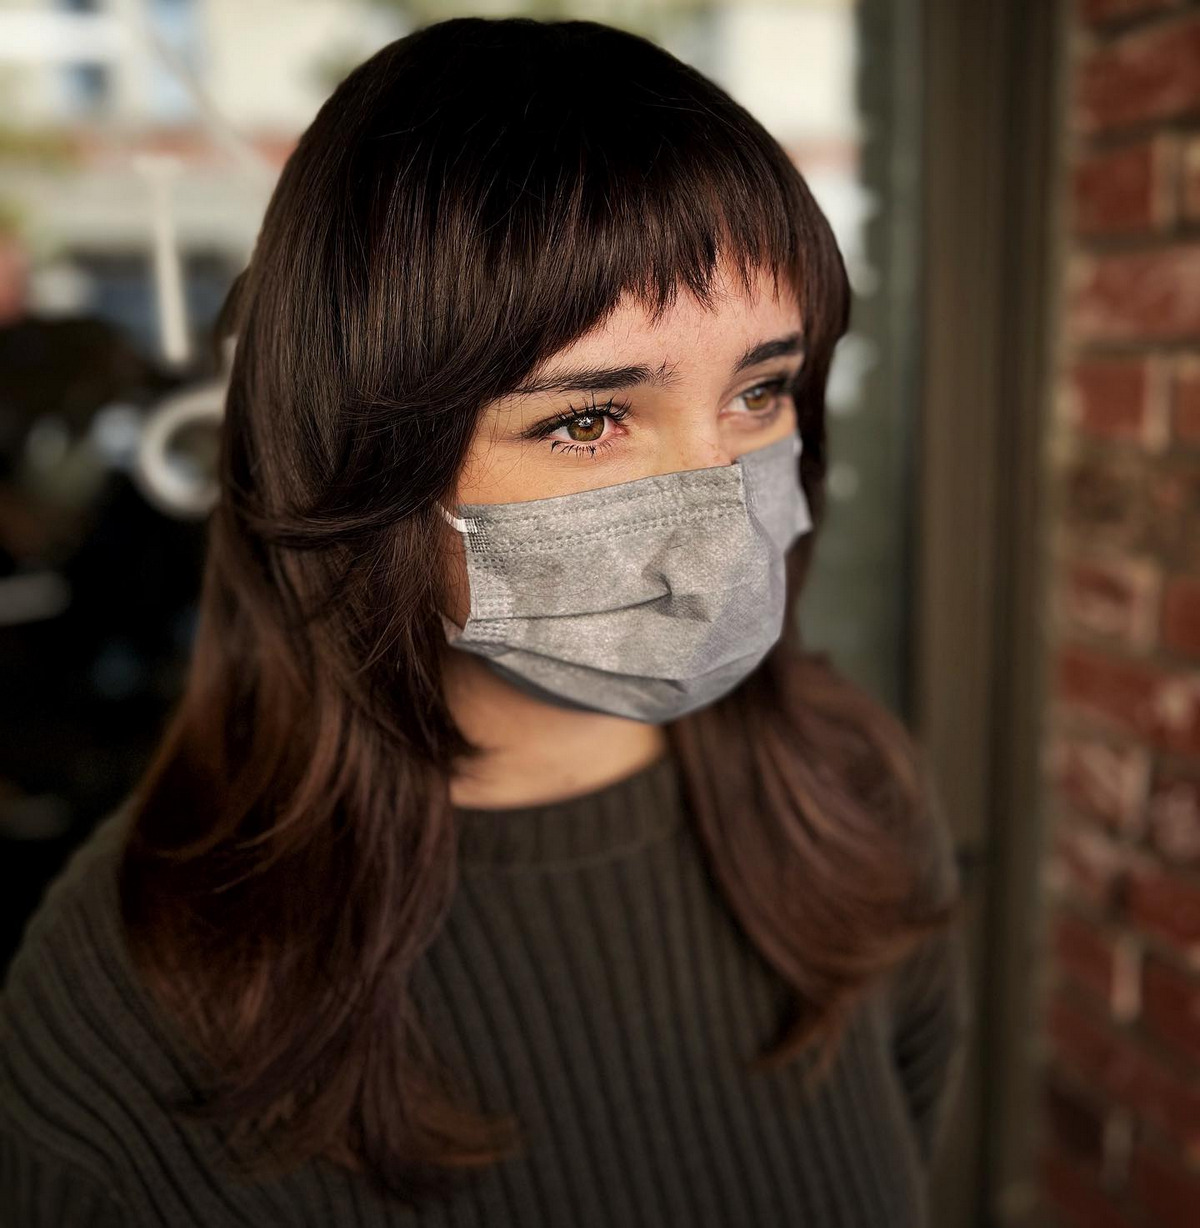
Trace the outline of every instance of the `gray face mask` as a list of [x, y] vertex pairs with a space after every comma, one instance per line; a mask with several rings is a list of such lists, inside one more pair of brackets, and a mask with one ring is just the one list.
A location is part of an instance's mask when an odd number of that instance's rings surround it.
[[441, 616], [450, 645], [482, 657], [495, 672], [519, 688], [548, 702], [655, 723], [671, 721], [727, 694], [759, 664], [783, 633], [786, 550], [813, 525], [798, 474], [799, 435], [793, 435], [740, 456], [733, 464], [655, 475], [587, 491], [523, 502], [461, 506], [457, 518], [439, 504], [443, 516], [464, 536], [471, 611], [463, 628]]

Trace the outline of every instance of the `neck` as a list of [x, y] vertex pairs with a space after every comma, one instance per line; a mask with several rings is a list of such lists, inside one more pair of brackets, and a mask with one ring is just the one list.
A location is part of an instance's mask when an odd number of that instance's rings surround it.
[[601, 713], [566, 708], [544, 702], [515, 688], [470, 654], [450, 651], [447, 655], [444, 675], [448, 704], [462, 732], [486, 752], [476, 759], [456, 764], [450, 783], [450, 803], [463, 807], [514, 807], [543, 804], [590, 791], [629, 775], [665, 755], [668, 747], [663, 727]]

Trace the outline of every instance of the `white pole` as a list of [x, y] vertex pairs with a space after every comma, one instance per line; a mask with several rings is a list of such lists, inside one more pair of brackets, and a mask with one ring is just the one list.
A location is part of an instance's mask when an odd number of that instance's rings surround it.
[[154, 236], [154, 263], [160, 342], [163, 358], [169, 364], [184, 366], [191, 356], [181, 262], [171, 202], [173, 181], [182, 169], [179, 159], [171, 155], [142, 153], [134, 157], [133, 166], [151, 186]]

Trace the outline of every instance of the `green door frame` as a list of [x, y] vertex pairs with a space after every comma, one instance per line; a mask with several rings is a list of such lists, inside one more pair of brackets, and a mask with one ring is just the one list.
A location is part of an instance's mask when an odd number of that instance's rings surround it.
[[1040, 722], [1045, 693], [1042, 633], [1046, 556], [1043, 546], [1044, 444], [1057, 331], [1058, 208], [1066, 159], [1063, 131], [1067, 4], [1052, 0], [861, 0], [861, 93], [867, 132], [863, 176], [882, 198], [874, 245], [889, 284], [872, 327], [899, 350], [914, 320], [915, 365], [900, 365], [892, 395], [908, 406], [905, 463], [912, 493], [906, 673], [902, 709], [931, 755], [964, 866], [975, 994], [975, 1023], [963, 1086], [934, 1180], [934, 1223], [940, 1228], [1020, 1224], [1035, 1214], [1030, 1173], [1037, 1108], [1033, 1066], [1041, 837]]

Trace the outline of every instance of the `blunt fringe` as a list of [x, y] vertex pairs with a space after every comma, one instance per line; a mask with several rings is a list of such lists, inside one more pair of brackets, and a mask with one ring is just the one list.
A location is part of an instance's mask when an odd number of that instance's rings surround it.
[[[318, 1156], [371, 1177], [383, 1191], [411, 1201], [442, 1189], [455, 1170], [492, 1164], [523, 1144], [519, 1121], [483, 1117], [439, 1057], [408, 992], [413, 970], [436, 935], [457, 888], [456, 838], [448, 784], [455, 761], [481, 753], [454, 724], [442, 690], [445, 526], [434, 503], [451, 495], [483, 406], [515, 388], [543, 361], [600, 323], [628, 293], [657, 315], [684, 289], [707, 304], [717, 261], [729, 260], [745, 280], [765, 269], [800, 303], [807, 357], [794, 393], [803, 448], [799, 470], [818, 528], [824, 517], [825, 387], [834, 348], [848, 326], [850, 295], [843, 262], [827, 222], [785, 150], [715, 83], [646, 39], [593, 21], [468, 17], [432, 23], [386, 46], [342, 79], [290, 154], [269, 202], [253, 255], [226, 297], [215, 336], [236, 338], [220, 444], [220, 497], [210, 515], [198, 621], [184, 690], [130, 802], [133, 815], [119, 881], [123, 919], [139, 975], [213, 1073], [210, 1085], [178, 1110], [224, 1128], [230, 1158], [245, 1172], [273, 1172]], [[794, 611], [814, 546], [809, 533], [790, 552], [786, 634], [757, 670], [727, 697], [666, 727], [707, 861], [749, 939], [793, 990], [794, 1010], [769, 1050], [746, 1057], [755, 1069], [834, 1048], [848, 1007], [949, 917], [951, 903], [928, 892], [929, 809], [921, 749], [896, 717], [802, 644]]]

